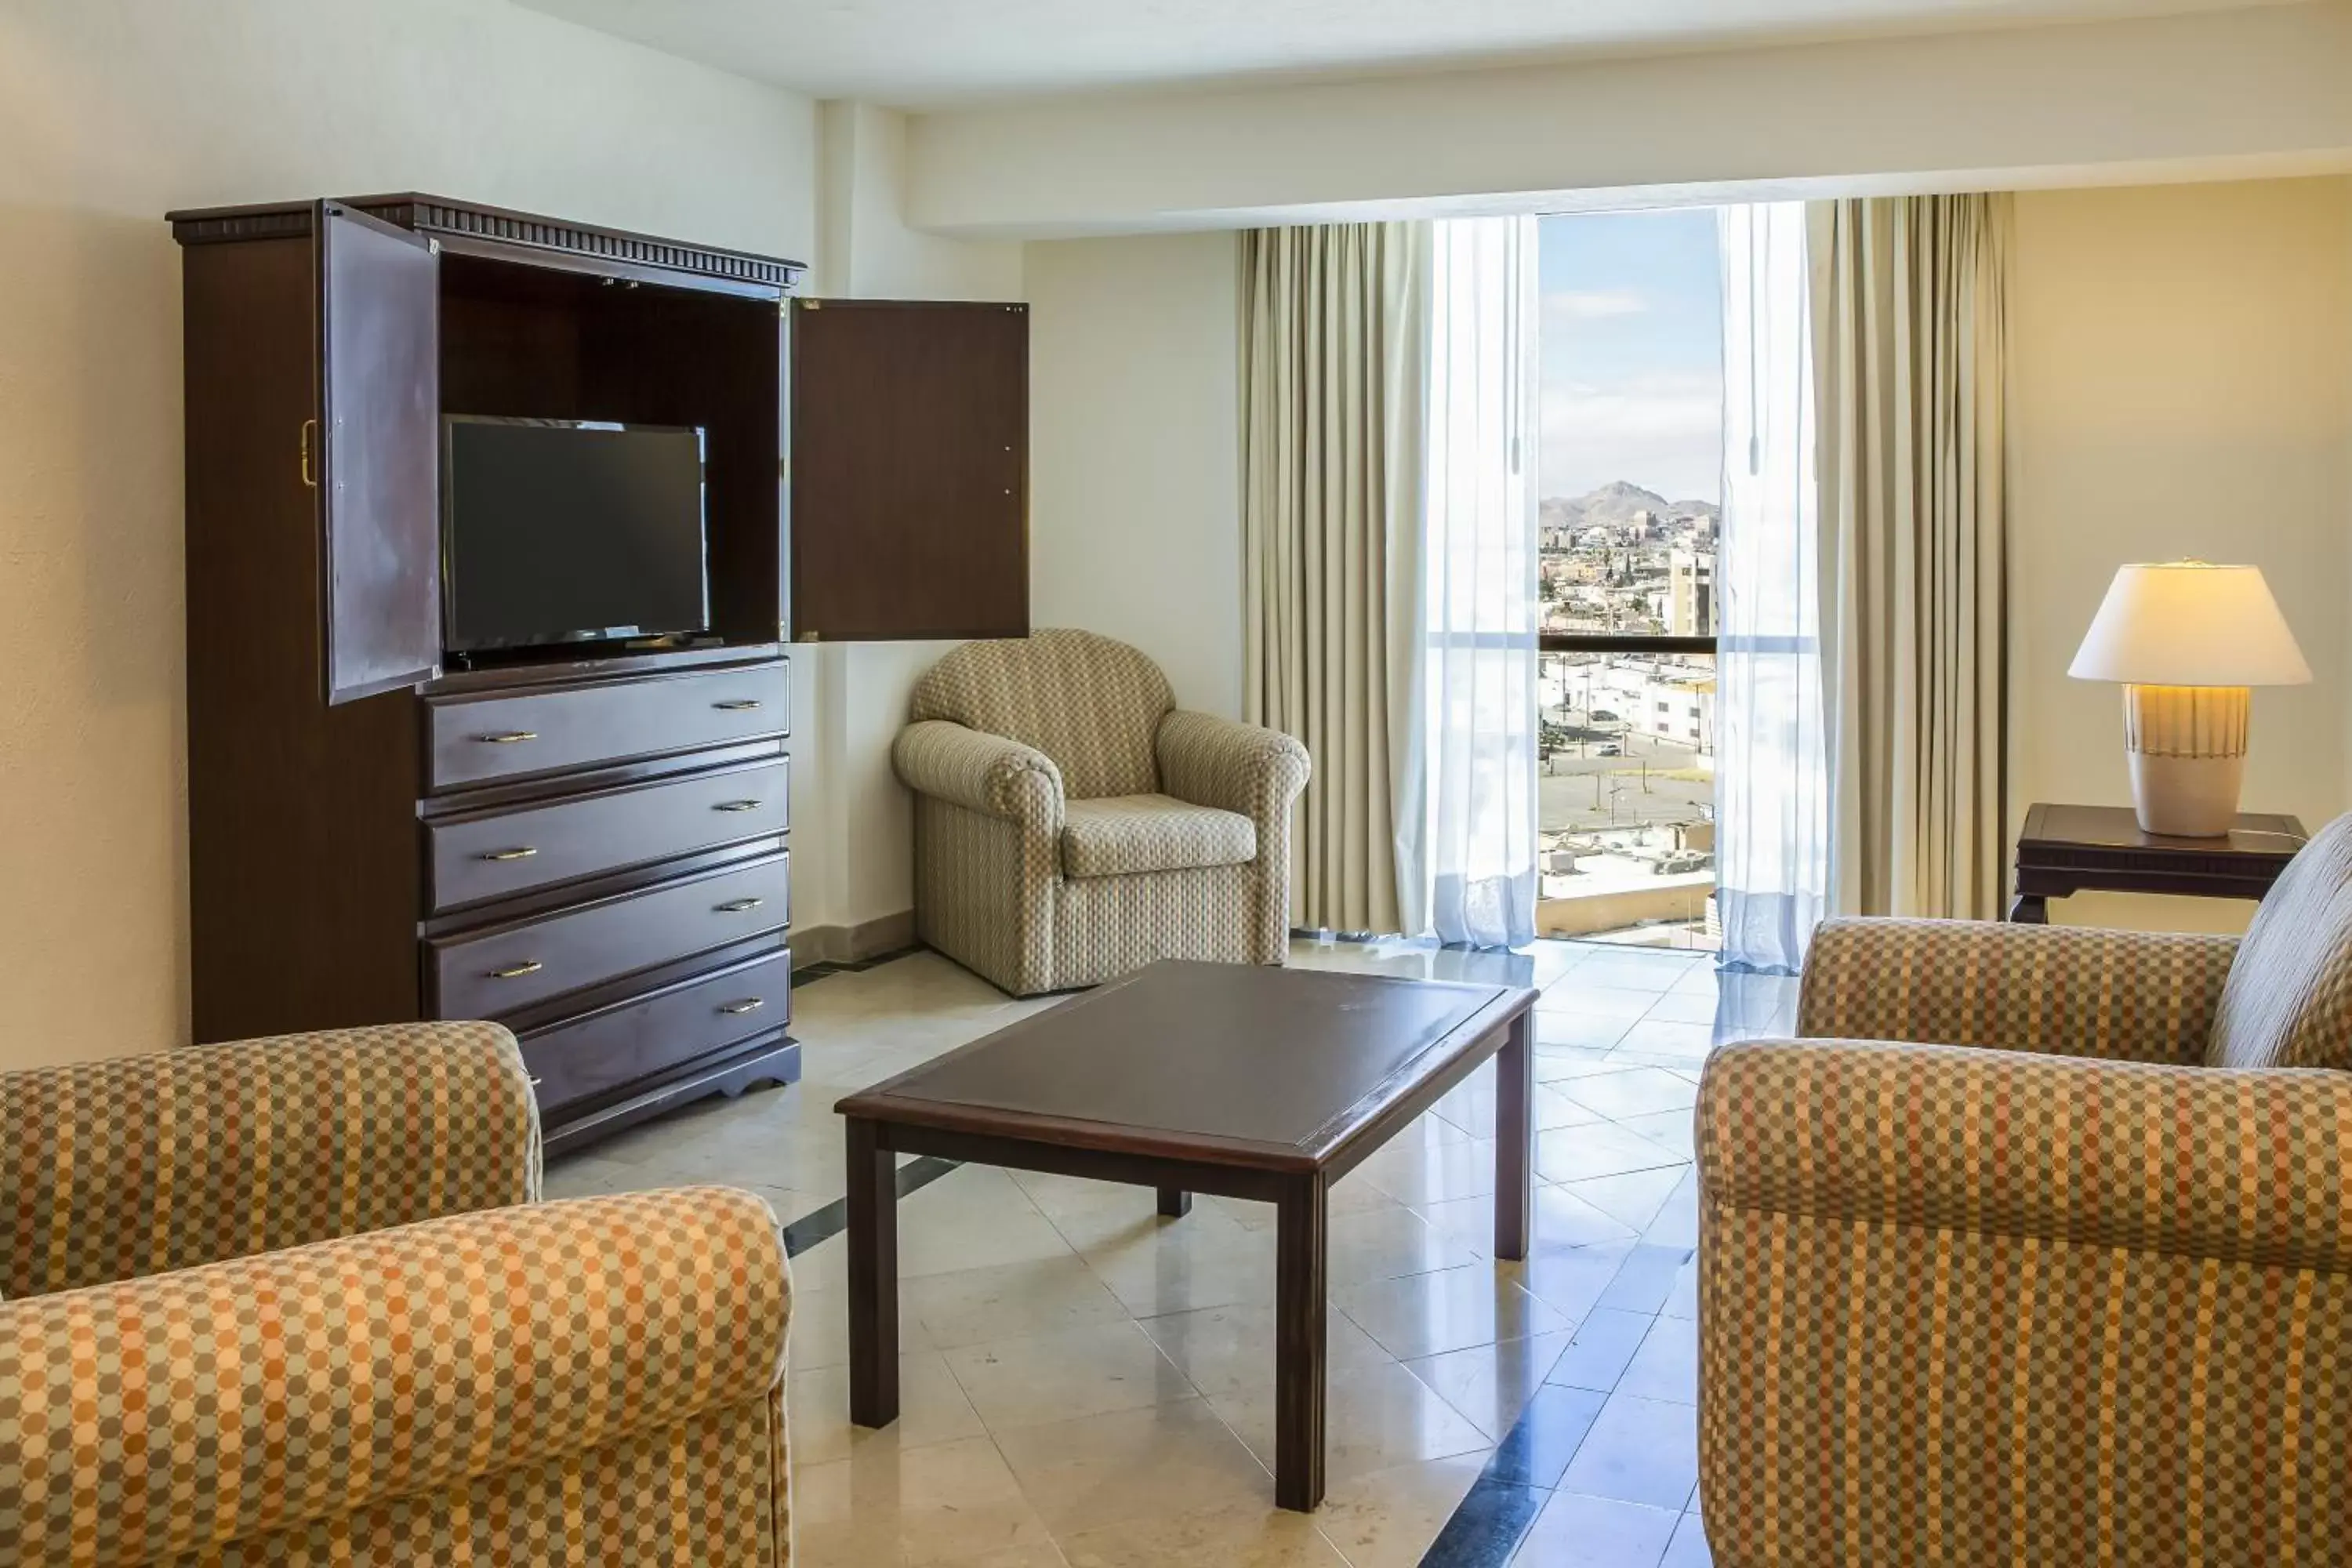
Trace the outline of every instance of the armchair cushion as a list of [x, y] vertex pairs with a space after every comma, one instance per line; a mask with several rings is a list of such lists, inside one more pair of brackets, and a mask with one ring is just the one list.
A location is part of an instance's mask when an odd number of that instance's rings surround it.
[[1874, 919], [1825, 920], [1816, 931], [1802, 981], [1798, 1033], [1805, 1037], [1902, 1041], [2186, 1064], [2201, 1060], [2239, 945], [2235, 938], [1969, 921]]
[[1159, 795], [1140, 795], [1068, 802], [1061, 843], [1064, 873], [1074, 878], [1090, 878], [1241, 864], [1253, 860], [1258, 852], [1255, 828], [1247, 816]]
[[243, 1543], [235, 1562], [449, 1562], [485, 1531], [499, 1555], [536, 1540], [566, 1561], [638, 1562], [633, 1545], [658, 1540], [663, 1559], [728, 1564], [769, 1563], [784, 1510], [780, 1403], [790, 1285], [772, 1214], [750, 1194], [705, 1187], [518, 1207], [451, 1218], [0, 1306], [0, 1568], [71, 1563], [80, 1568], [127, 1568]]
[[2206, 1060], [2215, 1067], [2292, 1067], [2352, 1069], [2352, 815], [2335, 819], [2297, 853], [2258, 908], [2221, 996]]
[[1159, 788], [1152, 742], [1160, 719], [1174, 706], [1171, 690], [1158, 667], [1138, 649], [1093, 633], [1043, 628], [1026, 638], [964, 643], [945, 656], [919, 680], [911, 699], [913, 721], [943, 720], [1014, 741], [1052, 759], [1072, 800], [1152, 793]]
[[17, 1298], [142, 1276], [446, 1215], [532, 1202], [539, 1196], [541, 1137], [534, 1098], [513, 1036], [493, 1023], [411, 1023], [237, 1042], [0, 1075], [0, 1298]]

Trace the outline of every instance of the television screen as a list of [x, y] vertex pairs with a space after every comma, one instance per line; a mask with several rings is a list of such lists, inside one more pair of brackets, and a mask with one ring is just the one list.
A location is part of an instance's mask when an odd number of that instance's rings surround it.
[[696, 428], [453, 416], [446, 417], [443, 475], [444, 601], [447, 647], [453, 652], [702, 631], [709, 624], [705, 537], [703, 431]]

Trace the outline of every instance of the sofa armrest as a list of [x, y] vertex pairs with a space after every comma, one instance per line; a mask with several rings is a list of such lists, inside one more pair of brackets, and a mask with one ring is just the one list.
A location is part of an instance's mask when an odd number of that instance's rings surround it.
[[1161, 719], [1155, 738], [1156, 760], [1163, 791], [1175, 798], [1249, 816], [1258, 829], [1262, 853], [1271, 833], [1278, 843], [1287, 838], [1281, 831], [1292, 803], [1303, 790], [1312, 771], [1307, 752], [1298, 741], [1279, 731], [1185, 710], [1174, 710]]
[[1807, 958], [1797, 1032], [1805, 1037], [1906, 1041], [2183, 1064], [2202, 1060], [2237, 938], [1955, 921], [1834, 919], [1819, 926]]
[[1703, 1075], [1697, 1115], [1697, 1162], [1704, 1201], [1724, 1207], [1858, 1224], [2027, 1237], [2327, 1272], [2352, 1268], [2352, 1075], [2309, 1069], [2228, 1070], [1886, 1042], [1752, 1040], [1717, 1049]]
[[1048, 832], [1059, 832], [1066, 791], [1057, 767], [1045, 753], [1011, 740], [946, 721], [928, 720], [907, 725], [894, 742], [892, 759], [898, 776], [908, 788], [987, 816], [1026, 823]]
[[530, 1084], [512, 1034], [496, 1024], [446, 1022], [395, 1025], [245, 1041], [0, 1075], [0, 1299], [33, 1295], [139, 1276], [447, 1215], [535, 1201], [540, 1192], [541, 1131]]
[[2352, 1163], [2352, 1074], [2307, 1069], [2227, 1070], [1907, 1044], [1805, 1042], [1729, 1045], [1709, 1060], [1699, 1096], [1697, 1272], [1699, 1487], [1709, 1537], [1724, 1567], [1874, 1561], [2062, 1563], [2087, 1560], [2089, 1542], [2116, 1542], [2118, 1563], [2241, 1568], [2340, 1554], [2329, 1544], [2352, 1538], [2352, 1489], [2333, 1457], [2352, 1406], [2352, 1360], [2336, 1352], [2352, 1328], [2352, 1237], [2345, 1182]]
[[0, 1304], [0, 1383], [13, 1409], [0, 1427], [0, 1518], [14, 1521], [0, 1563], [71, 1563], [91, 1568], [173, 1561], [236, 1542], [677, 1426], [707, 1410], [769, 1400], [782, 1374], [790, 1301], [782, 1245], [767, 1206], [749, 1193], [701, 1187], [519, 1207], [453, 1217], [129, 1281]]

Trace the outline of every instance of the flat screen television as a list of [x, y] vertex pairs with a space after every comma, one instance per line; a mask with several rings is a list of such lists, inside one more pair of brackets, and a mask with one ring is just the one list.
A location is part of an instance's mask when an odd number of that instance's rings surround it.
[[446, 647], [453, 653], [696, 633], [709, 626], [702, 429], [586, 421], [445, 416], [442, 467], [443, 597]]

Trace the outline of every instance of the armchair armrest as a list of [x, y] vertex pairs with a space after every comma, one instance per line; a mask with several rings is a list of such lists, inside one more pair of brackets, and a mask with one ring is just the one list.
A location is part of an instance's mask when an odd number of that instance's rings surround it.
[[541, 1163], [538, 1110], [514, 1037], [497, 1024], [441, 1022], [393, 1025], [246, 1041], [0, 1074], [0, 1299], [74, 1289], [453, 1214], [536, 1201]]
[[1748, 1042], [1723, 1047], [1707, 1062], [1697, 1115], [1697, 1163], [1707, 1204], [1821, 1220], [2026, 1237], [2331, 1273], [2352, 1268], [2352, 1075], [2305, 1069], [2233, 1070], [2040, 1056], [1972, 1048], [1850, 1041]]
[[1165, 793], [1179, 799], [1249, 816], [1258, 829], [1262, 856], [1271, 829], [1280, 844], [1290, 805], [1303, 790], [1311, 773], [1308, 753], [1297, 740], [1279, 731], [1180, 710], [1163, 716], [1155, 736], [1155, 757]]
[[1885, 1542], [1900, 1562], [2073, 1563], [2096, 1540], [2134, 1563], [2242, 1568], [2336, 1553], [2352, 1526], [2352, 1489], [2330, 1458], [2352, 1409], [2352, 1360], [2336, 1352], [2352, 1328], [2352, 1074], [2310, 1069], [2227, 1070], [1907, 1044], [1763, 1041], [1723, 1047], [1705, 1070], [1697, 1119], [1700, 1494], [1718, 1563], [1854, 1562]]
[[[700, 1187], [513, 1208], [449, 1218], [133, 1280], [0, 1304], [0, 1381], [11, 1410], [0, 1428], [0, 1564], [71, 1562], [88, 1568], [159, 1563], [614, 1444], [740, 1403], [764, 1408], [782, 1373], [790, 1289], [780, 1241], [767, 1206], [747, 1193]], [[782, 1486], [782, 1464], [757, 1466]]]
[[895, 741], [891, 757], [899, 779], [910, 789], [993, 817], [1026, 822], [1047, 832], [1058, 832], [1063, 812], [1064, 784], [1056, 765], [1045, 753], [1011, 740], [946, 721], [928, 720], [908, 724]]
[[1807, 957], [1797, 1033], [1808, 1038], [1895, 1040], [2181, 1064], [2201, 1061], [2237, 943], [2236, 938], [1955, 921], [1839, 919], [1822, 922]]

